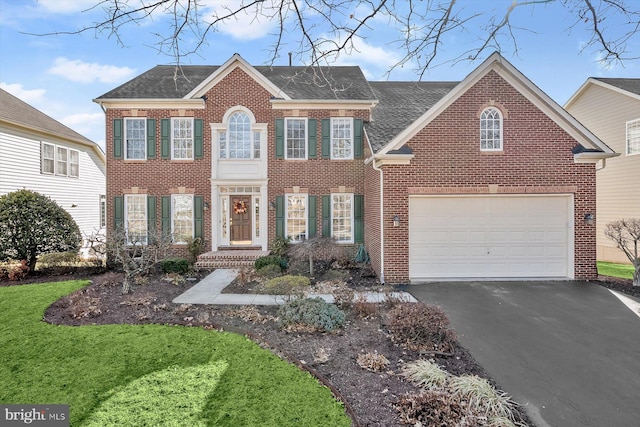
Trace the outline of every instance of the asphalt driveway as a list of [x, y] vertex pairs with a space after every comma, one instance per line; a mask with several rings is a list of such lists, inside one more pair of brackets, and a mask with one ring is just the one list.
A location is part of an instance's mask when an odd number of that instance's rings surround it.
[[469, 349], [476, 359], [515, 400], [524, 405], [529, 416], [538, 427], [640, 426], [640, 319], [607, 289], [593, 283], [533, 281], [523, 282], [498, 282], [446, 282], [409, 286], [407, 290], [424, 303], [442, 305], [457, 331], [461, 344]]

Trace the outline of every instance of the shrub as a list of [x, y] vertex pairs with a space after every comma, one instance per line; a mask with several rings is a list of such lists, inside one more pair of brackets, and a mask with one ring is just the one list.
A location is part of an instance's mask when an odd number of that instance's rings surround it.
[[359, 317], [364, 319], [368, 318], [373, 317], [378, 313], [379, 308], [377, 303], [373, 302], [368, 302], [365, 295], [361, 294], [356, 297], [356, 298], [353, 304], [353, 310]]
[[500, 417], [505, 418], [514, 419], [514, 414], [515, 404], [505, 392], [496, 390], [487, 380], [474, 375], [464, 375], [457, 377], [452, 377], [449, 382], [448, 387], [453, 392], [468, 400], [471, 409], [477, 413], [486, 416]]
[[312, 327], [317, 330], [331, 331], [342, 326], [345, 320], [345, 314], [339, 309], [335, 305], [329, 304], [320, 298], [314, 298], [310, 299], [298, 299], [290, 301], [278, 309], [279, 322], [281, 326], [286, 327], [299, 324]]
[[53, 252], [51, 253], [43, 254], [39, 256], [37, 260], [37, 264], [39, 268], [56, 268], [76, 263], [78, 260], [78, 254], [75, 252]]
[[380, 354], [377, 351], [372, 353], [370, 352], [359, 354], [357, 358], [356, 363], [362, 368], [368, 370], [372, 372], [381, 372], [387, 368], [390, 362], [384, 355]]
[[182, 258], [167, 258], [159, 262], [162, 273], [172, 273], [185, 274], [189, 271], [190, 265], [189, 260]]
[[267, 265], [266, 265], [258, 270], [257, 269], [257, 274], [262, 277], [269, 279], [271, 279], [277, 277], [282, 276], [282, 270], [279, 265], [271, 264]]
[[339, 308], [343, 309], [347, 309], [352, 306], [355, 294], [354, 290], [350, 288], [345, 284], [337, 287], [330, 292], [334, 298], [334, 302]]
[[437, 306], [418, 303], [400, 303], [390, 311], [388, 324], [392, 341], [410, 350], [423, 351], [452, 352], [456, 338], [455, 331], [451, 329], [450, 323], [442, 308]]
[[279, 237], [271, 241], [270, 250], [272, 255], [278, 256], [283, 258], [286, 257], [289, 245], [290, 239], [286, 238]]
[[425, 360], [418, 360], [404, 364], [401, 374], [410, 380], [419, 387], [426, 389], [434, 389], [444, 387], [446, 383], [448, 375], [446, 371], [445, 371], [436, 364]]
[[22, 279], [26, 277], [29, 271], [29, 268], [26, 260], [23, 260], [19, 263], [11, 263], [6, 266], [0, 267], [0, 279], [6, 277], [11, 281], [17, 281]]
[[205, 248], [206, 244], [205, 240], [199, 237], [195, 238], [191, 238], [187, 240], [187, 249], [191, 257], [191, 262], [194, 263], [196, 262], [199, 255], [203, 253]]
[[51, 252], [78, 251], [82, 240], [81, 234], [78, 226], [69, 213], [48, 197], [26, 189], [13, 192], [0, 197], [0, 260], [26, 260], [30, 271], [34, 270], [38, 255]]
[[268, 265], [275, 265], [279, 267], [281, 271], [285, 269], [287, 264], [285, 259], [277, 255], [269, 255], [267, 256], [260, 257], [255, 260], [254, 266], [257, 271]]
[[295, 276], [287, 275], [278, 277], [268, 280], [265, 286], [267, 293], [274, 295], [281, 295], [302, 297], [304, 295], [304, 291], [310, 286], [310, 282], [309, 278], [302, 276]]
[[400, 397], [396, 406], [404, 423], [413, 425], [434, 426], [447, 426], [468, 427], [481, 425], [477, 417], [468, 410], [466, 403], [459, 395], [453, 394], [440, 390], [429, 390], [418, 393], [411, 393], [403, 395]]

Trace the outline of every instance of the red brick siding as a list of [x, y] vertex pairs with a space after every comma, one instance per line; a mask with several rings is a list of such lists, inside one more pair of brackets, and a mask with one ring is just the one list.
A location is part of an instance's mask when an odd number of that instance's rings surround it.
[[[380, 205], [381, 201], [380, 194], [380, 177], [382, 172], [378, 171], [373, 168], [373, 162], [365, 167], [364, 183], [365, 189], [365, 215], [364, 219], [365, 225], [365, 246], [370, 258], [373, 269], [380, 276], [382, 264], [381, 243], [380, 210]], [[366, 159], [371, 156], [371, 152], [367, 147], [364, 154]]]
[[[478, 187], [480, 192], [485, 192], [489, 185], [520, 187], [525, 194], [530, 187], [569, 186], [578, 188], [574, 195], [575, 219], [575, 279], [592, 279], [596, 278], [595, 257], [595, 227], [584, 224], [583, 215], [587, 212], [595, 212], [595, 168], [593, 164], [575, 164], [571, 150], [578, 143], [553, 121], [495, 73], [491, 72], [471, 88], [408, 142], [415, 155], [410, 166], [384, 166], [384, 197], [385, 213], [391, 216], [397, 214], [401, 217], [400, 227], [385, 226], [384, 246], [385, 256], [384, 272], [387, 283], [406, 283], [408, 279], [408, 188], [420, 186], [435, 187], [448, 187], [448, 192], [457, 193], [453, 188], [466, 187], [465, 192], [473, 192], [472, 187]], [[503, 124], [503, 151], [499, 153], [481, 153], [479, 147], [479, 128], [478, 111], [491, 100], [501, 104], [508, 112]]]

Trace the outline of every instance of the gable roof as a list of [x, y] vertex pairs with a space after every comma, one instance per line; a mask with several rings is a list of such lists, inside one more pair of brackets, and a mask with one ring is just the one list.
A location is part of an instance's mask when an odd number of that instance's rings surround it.
[[6, 123], [33, 131], [61, 138], [93, 148], [99, 155], [104, 162], [105, 156], [101, 149], [97, 144], [80, 134], [59, 122], [4, 90], [0, 89], [0, 122]]
[[612, 157], [616, 155], [611, 148], [604, 143], [541, 90], [496, 51], [462, 81], [444, 95], [415, 121], [399, 133], [391, 140], [374, 154], [374, 158], [381, 158], [400, 150], [415, 135], [482, 78], [490, 72], [494, 71], [555, 122], [585, 148], [583, 152], [574, 154], [576, 161], [590, 159]]
[[185, 66], [159, 65], [95, 99], [96, 102], [107, 100], [180, 99], [190, 99], [199, 98], [221, 78], [237, 67], [242, 68], [271, 93], [274, 98], [297, 100], [355, 100], [370, 101], [376, 99], [360, 68], [355, 66], [319, 67], [289, 66], [251, 66], [236, 53], [225, 64], [217, 66], [205, 66], [201, 65]]
[[373, 110], [372, 119], [366, 126], [366, 131], [373, 151], [376, 152], [390, 141], [432, 107], [460, 82], [417, 82], [383, 81], [369, 83], [379, 103]]
[[599, 86], [607, 89], [635, 99], [640, 100], [640, 78], [605, 78], [589, 77], [571, 97], [565, 104], [564, 108], [569, 109], [574, 102], [581, 97], [586, 90], [592, 86]]

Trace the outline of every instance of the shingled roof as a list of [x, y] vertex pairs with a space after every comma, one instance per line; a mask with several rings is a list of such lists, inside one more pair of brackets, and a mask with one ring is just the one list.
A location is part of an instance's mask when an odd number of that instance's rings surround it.
[[457, 85], [460, 82], [408, 82], [384, 81], [382, 82], [369, 82], [379, 103], [373, 110], [372, 121], [366, 125], [366, 132], [375, 153], [421, 116]]
[[[374, 100], [375, 97], [367, 81], [359, 67], [355, 66], [325, 67], [316, 68], [297, 66], [289, 67], [285, 66], [257, 66], [253, 68], [278, 87], [292, 99], [307, 100]], [[182, 66], [178, 68], [171, 65], [159, 65], [97, 98], [98, 100], [115, 99], [182, 99], [213, 73], [218, 70], [220, 66]]]
[[594, 78], [594, 79], [618, 88], [637, 95], [640, 95], [640, 78], [598, 78]]
[[0, 121], [30, 129], [32, 130], [54, 135], [87, 145], [91, 145], [101, 152], [100, 148], [92, 141], [59, 122], [4, 90], [0, 89]]

